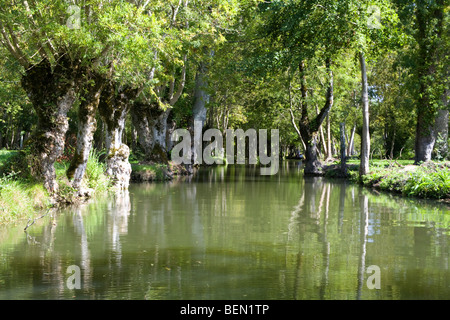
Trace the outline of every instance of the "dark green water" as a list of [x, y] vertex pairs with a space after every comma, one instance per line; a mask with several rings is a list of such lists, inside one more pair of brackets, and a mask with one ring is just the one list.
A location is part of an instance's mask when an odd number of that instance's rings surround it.
[[[400, 198], [385, 194], [377, 194], [344, 182], [302, 177], [299, 162], [283, 163], [277, 176], [261, 176], [256, 168], [240, 166], [220, 167], [203, 170], [189, 180], [175, 182], [131, 185], [128, 193], [118, 196], [100, 197], [88, 204], [58, 212], [40, 220], [24, 232], [25, 221], [0, 228], [0, 299], [304, 299], [450, 299], [449, 247], [450, 229], [450, 210], [438, 203]], [[80, 289], [69, 289], [68, 280], [72, 273], [67, 270], [72, 264], [80, 268]], [[373, 264], [379, 268], [379, 273], [368, 272]], [[381, 287], [370, 289], [368, 285], [378, 282]]]

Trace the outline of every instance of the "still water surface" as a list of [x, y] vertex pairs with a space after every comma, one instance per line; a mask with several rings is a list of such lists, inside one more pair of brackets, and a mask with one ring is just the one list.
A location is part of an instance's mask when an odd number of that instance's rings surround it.
[[[132, 184], [126, 194], [98, 198], [88, 204], [63, 210], [40, 220], [24, 232], [25, 222], [0, 228], [0, 299], [285, 299], [450, 299], [449, 247], [450, 229], [450, 210], [445, 206], [432, 202], [407, 199], [385, 194], [377, 194], [346, 182], [302, 177], [301, 163], [290, 161], [283, 164], [276, 176], [260, 176], [256, 167], [234, 166], [203, 169], [190, 179], [165, 183]], [[80, 289], [68, 289], [67, 282], [72, 273], [67, 273], [67, 268], [73, 265], [80, 267]], [[379, 268], [378, 279], [369, 267], [374, 265]], [[370, 289], [367, 284], [376, 284], [379, 279], [380, 289]]]

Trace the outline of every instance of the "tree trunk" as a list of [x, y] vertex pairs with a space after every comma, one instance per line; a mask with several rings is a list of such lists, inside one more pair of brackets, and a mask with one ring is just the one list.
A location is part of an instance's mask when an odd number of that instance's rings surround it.
[[430, 4], [426, 3], [419, 3], [415, 11], [415, 17], [417, 21], [417, 31], [415, 35], [418, 45], [418, 62], [417, 73], [419, 85], [418, 90], [417, 113], [416, 139], [415, 144], [415, 164], [431, 160], [433, 150], [436, 139], [434, 124], [435, 126], [436, 100], [437, 92], [433, 92], [433, 87], [439, 87], [439, 75], [437, 71], [440, 59], [439, 54], [439, 41], [436, 39], [440, 39], [444, 30], [444, 1], [436, 1]]
[[305, 156], [306, 160], [305, 162], [304, 173], [307, 175], [320, 175], [322, 172], [322, 165], [318, 158], [317, 145], [317, 132], [315, 132], [306, 144]]
[[347, 154], [348, 156], [352, 156], [354, 153], [354, 138], [356, 130], [356, 124], [355, 124], [352, 129], [352, 130], [349, 142]]
[[304, 175], [318, 175], [322, 174], [322, 165], [318, 159], [317, 152], [317, 139], [319, 129], [329, 112], [333, 104], [333, 74], [331, 70], [331, 59], [327, 58], [326, 61], [326, 65], [329, 76], [329, 82], [326, 95], [326, 101], [319, 113], [313, 120], [309, 121], [306, 99], [307, 95], [306, 80], [304, 72], [304, 63], [302, 62], [299, 66], [301, 77], [302, 107], [302, 116], [299, 125], [299, 130], [306, 145], [305, 156], [305, 162]]
[[369, 110], [368, 89], [367, 74], [364, 53], [360, 52], [359, 56], [360, 60], [360, 64], [362, 81], [362, 104], [363, 126], [362, 132], [361, 155], [359, 173], [360, 177], [367, 174], [369, 170], [370, 143], [369, 122]]
[[137, 133], [138, 145], [146, 155], [150, 152], [151, 146], [151, 140], [149, 118], [151, 116], [148, 111], [149, 105], [140, 103], [135, 103], [130, 111], [133, 125]]
[[395, 143], [396, 133], [395, 128], [393, 134], [393, 135], [391, 143], [390, 151], [389, 154], [389, 158], [392, 160], [394, 157], [394, 151]]
[[429, 111], [424, 109], [423, 107], [419, 107], [417, 119], [416, 135], [415, 146], [415, 164], [419, 164], [421, 162], [425, 162], [431, 160], [433, 150], [435, 142], [435, 131], [429, 115]]
[[333, 157], [332, 147], [331, 136], [331, 126], [329, 114], [327, 114], [327, 135], [327, 159], [325, 160], [331, 160]]
[[65, 135], [68, 129], [68, 122], [67, 113], [72, 106], [76, 98], [76, 90], [78, 66], [73, 64], [64, 56], [53, 69], [49, 61], [45, 59], [26, 70], [22, 78], [22, 86], [30, 99], [36, 112], [38, 119], [37, 127], [32, 137], [31, 150], [31, 173], [36, 177], [43, 180], [44, 186], [49, 193], [54, 195], [58, 190], [54, 162], [63, 154], [65, 141]]
[[448, 149], [448, 131], [449, 111], [441, 108], [438, 112], [435, 123], [436, 133], [436, 137], [435, 158], [438, 160], [442, 160], [447, 157]]
[[[320, 134], [320, 143], [322, 147], [323, 153], [325, 155], [327, 155], [328, 154], [326, 141], [325, 138], [323, 127], [321, 124], [319, 128]], [[318, 107], [316, 104], [316, 112], [317, 116], [319, 114]], [[328, 114], [327, 117], [329, 116]]]
[[157, 105], [153, 105], [138, 103], [134, 103], [131, 113], [133, 125], [135, 126], [138, 134], [138, 143], [145, 153], [146, 160], [150, 160], [159, 163], [168, 163], [167, 149], [168, 121], [171, 111], [170, 107], [164, 111]]
[[122, 142], [123, 135], [126, 117], [135, 97], [137, 96], [138, 89], [122, 88], [116, 95], [114, 85], [110, 82], [102, 93], [99, 105], [99, 112], [105, 125], [105, 145], [107, 153], [106, 162], [106, 175], [110, 177], [115, 187], [119, 189], [124, 189], [128, 188], [131, 172], [131, 166], [128, 159], [130, 153], [127, 145]]
[[[201, 154], [203, 151], [202, 144], [203, 146], [202, 134], [204, 123], [205, 125], [207, 109], [205, 105], [209, 103], [210, 95], [206, 90], [208, 86], [206, 71], [207, 73], [207, 66], [204, 62], [200, 62], [196, 76], [195, 83], [195, 88], [193, 109], [192, 110], [193, 114], [193, 118], [192, 129], [196, 125], [198, 126], [198, 130], [194, 130], [193, 145], [193, 164], [198, 163], [197, 155], [199, 151]], [[197, 144], [199, 144], [197, 149]]]
[[167, 141], [168, 123], [168, 119], [171, 111], [170, 107], [166, 111], [159, 110], [158, 116], [150, 120], [151, 136], [151, 145], [149, 159], [158, 163], [163, 163], [167, 164], [169, 160], [168, 155], [168, 151], [166, 143]]
[[172, 135], [176, 128], [176, 123], [173, 117], [173, 113], [171, 111], [168, 116], [167, 122], [166, 137], [166, 150], [168, 154], [170, 153], [174, 146], [174, 141], [172, 141]]
[[94, 83], [83, 90], [82, 97], [79, 108], [78, 117], [78, 121], [77, 144], [74, 156], [68, 169], [66, 174], [69, 179], [72, 180], [72, 187], [79, 191], [79, 195], [89, 195], [89, 189], [82, 187], [82, 182], [85, 172], [89, 156], [92, 146], [94, 134], [97, 126], [96, 115], [102, 91], [106, 82], [106, 81], [99, 76], [95, 75], [90, 80], [94, 80]]

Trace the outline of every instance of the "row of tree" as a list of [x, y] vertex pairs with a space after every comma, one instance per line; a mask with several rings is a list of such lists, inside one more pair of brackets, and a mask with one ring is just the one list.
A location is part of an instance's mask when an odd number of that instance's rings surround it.
[[[135, 154], [140, 150], [144, 159], [167, 163], [172, 145], [170, 134], [177, 127], [192, 127], [194, 119], [213, 128], [279, 128], [283, 151], [301, 148], [306, 155], [305, 174], [321, 174], [321, 159], [331, 159], [340, 151], [343, 156], [352, 156], [360, 149], [360, 175], [369, 171], [369, 158], [377, 149], [385, 157], [414, 156], [416, 163], [445, 155], [448, 135], [449, 65], [449, 1], [357, 0], [268, 1], [248, 0], [169, 0], [83, 0], [69, 2], [44, 0], [2, 1], [0, 11], [1, 53], [4, 58], [0, 65], [0, 146], [28, 148], [32, 174], [42, 179], [47, 190], [54, 194], [58, 187], [53, 163], [63, 154], [69, 132], [77, 135], [75, 151], [67, 172], [74, 188], [83, 192], [82, 182], [89, 153], [96, 139], [102, 141], [106, 152], [107, 174], [122, 188], [128, 185], [131, 168], [128, 159], [130, 151], [124, 140], [130, 141]], [[339, 141], [347, 141], [346, 145], [339, 146]]]
[[[45, 188], [51, 193], [58, 191], [54, 163], [63, 154], [69, 123], [68, 113], [76, 106], [78, 115], [76, 149], [67, 173], [75, 189], [83, 189], [81, 184], [96, 128], [97, 116], [101, 117], [105, 140], [107, 173], [119, 187], [127, 187], [131, 168], [128, 160], [129, 148], [122, 140], [126, 122], [129, 114], [138, 133], [140, 143], [148, 156], [166, 152], [167, 129], [172, 108], [182, 95], [186, 84], [186, 67], [189, 61], [193, 69], [198, 69], [197, 83], [203, 91], [202, 74], [211, 49], [223, 40], [222, 31], [233, 18], [237, 9], [237, 4], [224, 1], [191, 1], [187, 0], [167, 1], [126, 1], [114, 0], [74, 1], [70, 3], [62, 1], [1, 1], [0, 26], [5, 75], [10, 76], [4, 80], [17, 88], [5, 88], [6, 93], [25, 91], [37, 120], [33, 133], [28, 141], [32, 174], [43, 179]], [[23, 101], [5, 99], [3, 103], [14, 112], [5, 109], [4, 115], [11, 116], [25, 106]], [[24, 99], [19, 92], [18, 97]]]

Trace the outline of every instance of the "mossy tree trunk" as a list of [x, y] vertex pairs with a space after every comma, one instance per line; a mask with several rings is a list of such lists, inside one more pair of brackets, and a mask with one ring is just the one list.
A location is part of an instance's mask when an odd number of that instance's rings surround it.
[[135, 103], [131, 111], [133, 125], [136, 129], [138, 134], [138, 143], [145, 153], [145, 159], [159, 163], [168, 163], [169, 159], [168, 154], [171, 148], [172, 144], [170, 140], [170, 134], [175, 129], [174, 122], [171, 116], [172, 107], [180, 98], [184, 89], [186, 80], [186, 66], [187, 56], [185, 53], [184, 58], [184, 64], [181, 69], [181, 73], [178, 79], [178, 85], [175, 91], [175, 76], [167, 88], [164, 84], [154, 89], [157, 94], [156, 99], [151, 102], [143, 103]]
[[125, 144], [122, 141], [126, 117], [134, 100], [139, 90], [130, 88], [120, 88], [116, 93], [115, 83], [108, 83], [102, 92], [98, 109], [105, 126], [105, 145], [107, 154], [106, 161], [106, 174], [111, 178], [113, 185], [119, 189], [124, 189], [128, 188], [131, 172], [131, 166], [128, 160], [130, 154], [129, 147]]
[[304, 171], [305, 175], [318, 175], [322, 174], [322, 165], [318, 158], [317, 141], [318, 139], [319, 129], [329, 112], [333, 104], [333, 75], [331, 69], [331, 59], [327, 58], [326, 61], [326, 65], [329, 75], [329, 81], [326, 96], [325, 104], [315, 118], [311, 120], [309, 118], [306, 100], [307, 96], [307, 92], [304, 62], [300, 63], [299, 67], [301, 78], [302, 108], [302, 116], [299, 122], [299, 128], [302, 138], [306, 145], [305, 156], [305, 166]]
[[82, 187], [82, 182], [86, 169], [87, 164], [93, 141], [94, 134], [97, 127], [96, 113], [98, 108], [102, 91], [107, 81], [102, 77], [96, 74], [91, 74], [86, 87], [82, 88], [78, 116], [78, 121], [77, 144], [74, 156], [67, 171], [67, 175], [70, 180], [72, 180], [72, 187], [76, 189], [81, 195], [86, 193], [89, 190]]
[[[198, 157], [197, 152], [203, 152], [202, 143], [203, 143], [202, 136], [203, 127], [206, 121], [206, 117], [207, 111], [206, 106], [209, 102], [210, 98], [210, 95], [207, 91], [208, 86], [207, 75], [208, 68], [206, 62], [200, 62], [197, 72], [195, 80], [194, 102], [192, 110], [193, 115], [193, 119], [192, 128], [198, 125], [199, 129], [194, 130], [193, 142], [194, 140], [192, 153], [193, 157], [193, 163], [197, 163], [198, 159], [196, 158]], [[199, 143], [200, 147], [199, 150], [195, 147], [196, 143]]]
[[168, 158], [167, 154], [168, 150], [167, 146], [168, 124], [168, 119], [172, 109], [163, 110], [156, 104], [149, 105], [151, 104], [135, 103], [131, 112], [133, 125], [135, 126], [138, 134], [138, 143], [145, 153], [145, 159], [159, 163], [168, 163]]
[[22, 86], [30, 99], [36, 112], [38, 119], [37, 127], [31, 139], [31, 170], [33, 175], [42, 180], [47, 191], [51, 194], [55, 194], [58, 189], [54, 164], [57, 159], [63, 154], [65, 141], [65, 135], [68, 129], [68, 123], [67, 112], [69, 111], [76, 99], [77, 85], [77, 79], [79, 79], [80, 70], [78, 62], [69, 60], [66, 56], [62, 56], [57, 65], [53, 68], [48, 60], [44, 59], [40, 62], [27, 69], [22, 78]]
[[418, 45], [417, 64], [418, 93], [417, 108], [417, 118], [415, 148], [415, 164], [431, 160], [433, 150], [436, 140], [435, 119], [439, 104], [438, 101], [442, 92], [435, 92], [436, 88], [440, 88], [439, 84], [441, 75], [438, 72], [442, 57], [440, 58], [439, 49], [440, 40], [444, 31], [444, 23], [445, 17], [444, 13], [445, 5], [443, 0], [439, 0], [429, 4], [426, 2], [417, 4], [417, 8], [415, 14], [417, 29], [415, 36]]
[[361, 140], [361, 155], [359, 171], [359, 176], [361, 177], [367, 174], [369, 170], [370, 141], [369, 122], [369, 102], [368, 89], [367, 72], [365, 58], [364, 53], [360, 51], [359, 56], [362, 84], [362, 106], [363, 124]]

